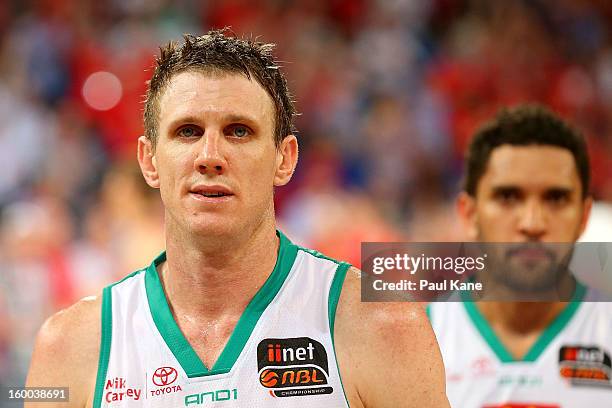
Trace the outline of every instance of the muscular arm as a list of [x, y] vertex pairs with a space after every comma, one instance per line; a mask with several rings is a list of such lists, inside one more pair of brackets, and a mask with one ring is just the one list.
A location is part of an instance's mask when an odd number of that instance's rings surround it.
[[425, 314], [424, 305], [417, 303], [368, 303], [360, 301], [360, 284], [357, 270], [349, 270], [338, 305], [335, 328], [335, 340], [337, 357], [346, 393], [351, 407], [380, 408], [417, 407], [422, 408], [449, 407], [446, 396], [444, 369], [435, 336]]
[[69, 308], [56, 314], [48, 319], [39, 331], [34, 350], [26, 383], [27, 387], [69, 387], [69, 402], [60, 404], [40, 403], [26, 403], [24, 408], [49, 407], [85, 407], [91, 404], [97, 370], [100, 336], [100, 302], [99, 298], [90, 297], [82, 300]]

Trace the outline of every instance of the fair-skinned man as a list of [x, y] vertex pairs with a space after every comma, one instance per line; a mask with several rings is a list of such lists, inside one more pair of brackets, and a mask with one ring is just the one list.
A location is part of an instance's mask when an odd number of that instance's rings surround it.
[[[457, 201], [458, 212], [472, 241], [504, 243], [497, 251], [503, 253], [505, 265], [497, 264], [498, 268], [514, 276], [495, 276], [496, 296], [512, 293], [518, 288], [546, 298], [571, 299], [571, 302], [540, 302], [492, 301], [430, 304], [430, 312], [433, 326], [439, 341], [446, 367], [449, 401], [456, 406], [468, 408], [497, 407], [567, 407], [606, 406], [612, 404], [612, 389], [602, 381], [575, 382], [584, 367], [605, 372], [611, 350], [612, 308], [606, 303], [585, 303], [593, 299], [594, 292], [581, 285], [566, 267], [566, 259], [546, 253], [547, 243], [573, 243], [579, 238], [587, 222], [592, 202], [588, 189], [588, 159], [583, 138], [545, 108], [529, 105], [503, 111], [474, 137], [466, 159], [466, 183]], [[601, 361], [587, 362], [568, 358], [586, 350], [599, 354]]]
[[288, 183], [298, 160], [298, 143], [290, 132], [293, 111], [284, 80], [270, 54], [270, 46], [225, 37], [222, 31], [199, 37], [186, 37], [186, 45], [164, 48], [149, 88], [145, 110], [145, 135], [138, 140], [138, 160], [147, 184], [159, 189], [165, 208], [166, 251], [151, 266], [106, 289], [102, 296], [86, 299], [48, 319], [38, 337], [27, 382], [28, 386], [69, 386], [71, 401], [61, 406], [178, 406], [301, 407], [446, 407], [443, 368], [434, 335], [419, 304], [361, 304], [358, 271], [316, 253], [294, 245], [275, 228], [273, 189]]

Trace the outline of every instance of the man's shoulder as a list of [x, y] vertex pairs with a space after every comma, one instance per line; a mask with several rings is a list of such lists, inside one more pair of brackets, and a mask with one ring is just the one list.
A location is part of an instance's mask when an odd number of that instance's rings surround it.
[[361, 302], [361, 271], [352, 266], [347, 272], [341, 296], [336, 319], [340, 325], [353, 326], [362, 326], [366, 323], [371, 330], [361, 330], [363, 336], [377, 336], [382, 334], [378, 330], [390, 329], [395, 331], [400, 330], [410, 330], [429, 329], [430, 327], [425, 311], [425, 304], [417, 302]]
[[102, 296], [98, 295], [84, 298], [67, 308], [52, 315], [43, 325], [40, 330], [38, 340], [42, 341], [43, 345], [68, 345], [68, 343], [78, 343], [78, 345], [90, 344], [92, 340], [98, 340], [100, 336], [100, 327]]
[[[438, 346], [425, 312], [425, 305], [421, 303], [401, 302], [361, 302], [360, 271], [351, 267], [347, 273], [338, 307], [334, 332], [336, 351], [346, 393], [351, 406], [369, 406], [392, 407], [400, 403], [404, 406], [447, 406], [444, 391], [444, 371]], [[384, 390], [393, 390], [393, 397], [389, 396]]]
[[37, 337], [34, 358], [40, 357], [45, 359], [52, 358], [68, 365], [77, 364], [81, 361], [86, 362], [91, 362], [93, 357], [97, 362], [97, 353], [99, 349], [101, 309], [101, 296], [92, 296], [82, 299], [73, 305], [51, 316], [42, 326]]
[[66, 309], [59, 312], [48, 318], [41, 328], [38, 334], [27, 379], [27, 386], [69, 386], [71, 395], [71, 402], [83, 401], [87, 399], [95, 381], [99, 351], [100, 337], [101, 296], [92, 296], [83, 299]]

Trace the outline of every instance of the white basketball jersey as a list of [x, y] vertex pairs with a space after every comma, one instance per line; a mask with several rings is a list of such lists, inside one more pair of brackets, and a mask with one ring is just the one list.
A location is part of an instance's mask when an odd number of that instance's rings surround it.
[[93, 407], [250, 407], [292, 407], [325, 408], [348, 407], [341, 382], [334, 351], [333, 332], [335, 312], [342, 285], [349, 265], [331, 260], [316, 252], [295, 246], [279, 231], [280, 245], [276, 266], [265, 283], [249, 303], [213, 368], [206, 368], [180, 330], [169, 308], [156, 268], [166, 258], [163, 253], [146, 269], [138, 271], [104, 290], [102, 305], [102, 337], [99, 366]]
[[611, 355], [612, 349], [612, 303], [603, 303], [588, 302], [590, 296], [584, 286], [579, 285], [574, 298], [541, 335], [521, 361], [514, 359], [497, 337], [474, 303], [470, 302], [434, 303], [429, 305], [428, 312], [442, 352], [447, 378], [447, 393], [451, 406], [459, 408], [586, 408], [612, 407]]

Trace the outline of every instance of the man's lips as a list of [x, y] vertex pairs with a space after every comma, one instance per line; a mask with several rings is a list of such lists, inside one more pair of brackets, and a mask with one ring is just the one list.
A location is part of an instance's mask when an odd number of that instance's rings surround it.
[[194, 196], [204, 199], [217, 199], [228, 198], [234, 195], [232, 191], [228, 188], [224, 186], [218, 185], [200, 185], [192, 187], [189, 191], [189, 193]]
[[525, 260], [534, 261], [549, 260], [554, 259], [554, 256], [549, 249], [541, 246], [520, 246], [522, 247], [515, 248], [508, 251], [508, 257], [516, 257]]

